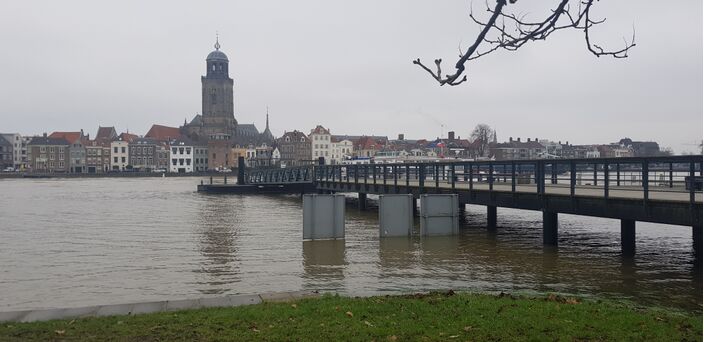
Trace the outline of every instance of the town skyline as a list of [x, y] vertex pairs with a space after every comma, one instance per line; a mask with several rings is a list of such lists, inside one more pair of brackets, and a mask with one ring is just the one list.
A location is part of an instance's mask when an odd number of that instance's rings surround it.
[[[701, 11], [656, 4], [602, 4], [612, 26], [600, 27], [599, 36], [609, 43], [637, 28], [638, 45], [626, 60], [597, 59], [584, 53], [579, 37], [569, 33], [555, 36], [550, 44], [541, 44], [515, 54], [502, 53], [480, 62], [466, 85], [455, 89], [434, 85], [410, 63], [413, 58], [454, 57], [454, 48], [472, 33], [464, 2], [436, 5], [452, 19], [435, 28], [432, 21], [419, 20], [421, 3], [408, 3], [403, 15], [388, 16], [399, 4], [340, 6], [305, 2], [296, 6], [246, 5], [218, 3], [223, 13], [209, 13], [199, 27], [185, 27], [183, 21], [191, 11], [195, 18], [206, 10], [184, 6], [144, 6], [126, 28], [114, 20], [135, 9], [136, 4], [110, 5], [97, 11], [88, 3], [85, 10], [96, 14], [90, 18], [82, 16], [83, 9], [47, 4], [63, 21], [31, 11], [33, 4], [10, 4], [14, 17], [6, 14], [1, 35], [9, 38], [8, 52], [0, 61], [7, 80], [1, 84], [2, 117], [12, 117], [2, 131], [34, 135], [54, 131], [94, 130], [98, 126], [114, 126], [120, 130], [144, 134], [153, 123], [176, 127], [200, 111], [199, 76], [204, 74], [203, 58], [214, 42], [215, 31], [219, 31], [223, 49], [232, 57], [231, 74], [235, 81], [235, 114], [241, 123], [254, 123], [261, 129], [269, 106], [272, 131], [278, 136], [295, 129], [305, 132], [319, 123], [338, 133], [395, 136], [401, 132], [410, 138], [441, 138], [451, 130], [466, 138], [476, 124], [486, 123], [497, 129], [499, 140], [522, 136], [581, 144], [614, 142], [626, 136], [634, 140], [654, 140], [678, 153], [699, 151], [702, 119]], [[154, 27], [148, 19], [156, 10], [166, 10], [162, 26]], [[84, 32], [75, 22], [92, 25], [92, 32]], [[368, 21], [369, 28], [354, 25], [359, 18]], [[301, 15], [298, 19], [287, 18], [286, 9]], [[280, 48], [290, 52], [285, 59], [275, 54]], [[556, 64], [561, 58], [569, 58], [573, 63]], [[412, 22], [428, 23], [415, 28], [407, 25]], [[318, 32], [320, 27], [329, 27], [329, 33]], [[43, 86], [36, 87], [36, 79], [43, 80]], [[666, 24], [678, 19], [677, 26]], [[389, 29], [380, 31], [382, 22]], [[268, 13], [264, 20], [257, 14]], [[254, 23], [248, 16], [260, 18]]]

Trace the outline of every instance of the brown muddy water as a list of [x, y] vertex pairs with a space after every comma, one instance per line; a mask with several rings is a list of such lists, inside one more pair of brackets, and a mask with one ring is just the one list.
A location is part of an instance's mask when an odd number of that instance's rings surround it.
[[620, 223], [616, 220], [560, 215], [559, 249], [542, 248], [542, 213], [498, 208], [498, 230], [494, 235], [486, 230], [485, 207], [467, 206], [460, 236], [379, 240], [376, 210], [361, 212], [351, 205], [346, 208], [346, 240], [302, 242], [302, 203], [298, 196], [205, 195], [194, 192], [199, 178], [104, 178], [100, 179], [9, 179], [0, 181], [0, 311], [79, 306], [201, 297], [211, 295], [314, 289], [352, 295], [380, 294], [441, 289], [518, 292], [559, 292], [601, 298], [629, 299], [639, 304], [702, 310], [702, 267], [692, 254], [691, 228], [638, 222], [637, 227], [637, 256], [629, 260], [620, 256]]

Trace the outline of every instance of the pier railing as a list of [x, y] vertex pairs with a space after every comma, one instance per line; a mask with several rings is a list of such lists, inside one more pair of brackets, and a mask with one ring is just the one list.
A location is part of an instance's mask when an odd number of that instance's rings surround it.
[[245, 184], [281, 184], [304, 183], [312, 183], [314, 179], [313, 175], [314, 171], [314, 166], [295, 166], [297, 167], [277, 168], [273, 167], [248, 169], [245, 172]]
[[556, 192], [572, 196], [581, 195], [598, 196], [608, 198], [618, 191], [618, 198], [630, 195], [648, 200], [655, 194], [660, 198], [668, 199], [667, 193], [689, 193], [689, 202], [701, 201], [702, 183], [702, 155], [681, 156], [578, 159], [492, 161], [464, 161], [409, 163], [336, 165], [318, 165], [311, 172], [314, 182], [328, 184], [337, 183], [415, 187], [421, 192], [431, 192], [446, 189], [471, 191], [475, 190], [546, 193], [548, 188], [552, 194]]

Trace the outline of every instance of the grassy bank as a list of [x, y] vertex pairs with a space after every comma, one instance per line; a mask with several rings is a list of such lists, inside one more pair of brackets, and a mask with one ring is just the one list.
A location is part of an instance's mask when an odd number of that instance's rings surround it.
[[154, 314], [29, 323], [0, 323], [0, 341], [50, 340], [114, 340], [118, 341], [195, 340], [369, 340], [383, 341], [426, 340], [646, 340], [702, 340], [702, 313], [686, 313], [650, 308], [638, 308], [624, 303], [590, 301], [551, 295], [539, 298], [516, 297], [508, 295], [497, 296], [448, 292], [422, 295], [358, 298], [331, 296], [284, 303], [267, 303], [250, 306], [158, 313]]

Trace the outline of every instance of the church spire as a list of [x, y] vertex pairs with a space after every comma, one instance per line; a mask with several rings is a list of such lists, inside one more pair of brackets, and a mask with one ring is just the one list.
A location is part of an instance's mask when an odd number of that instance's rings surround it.
[[265, 130], [269, 130], [269, 108], [267, 105], [266, 118], [266, 125]]

